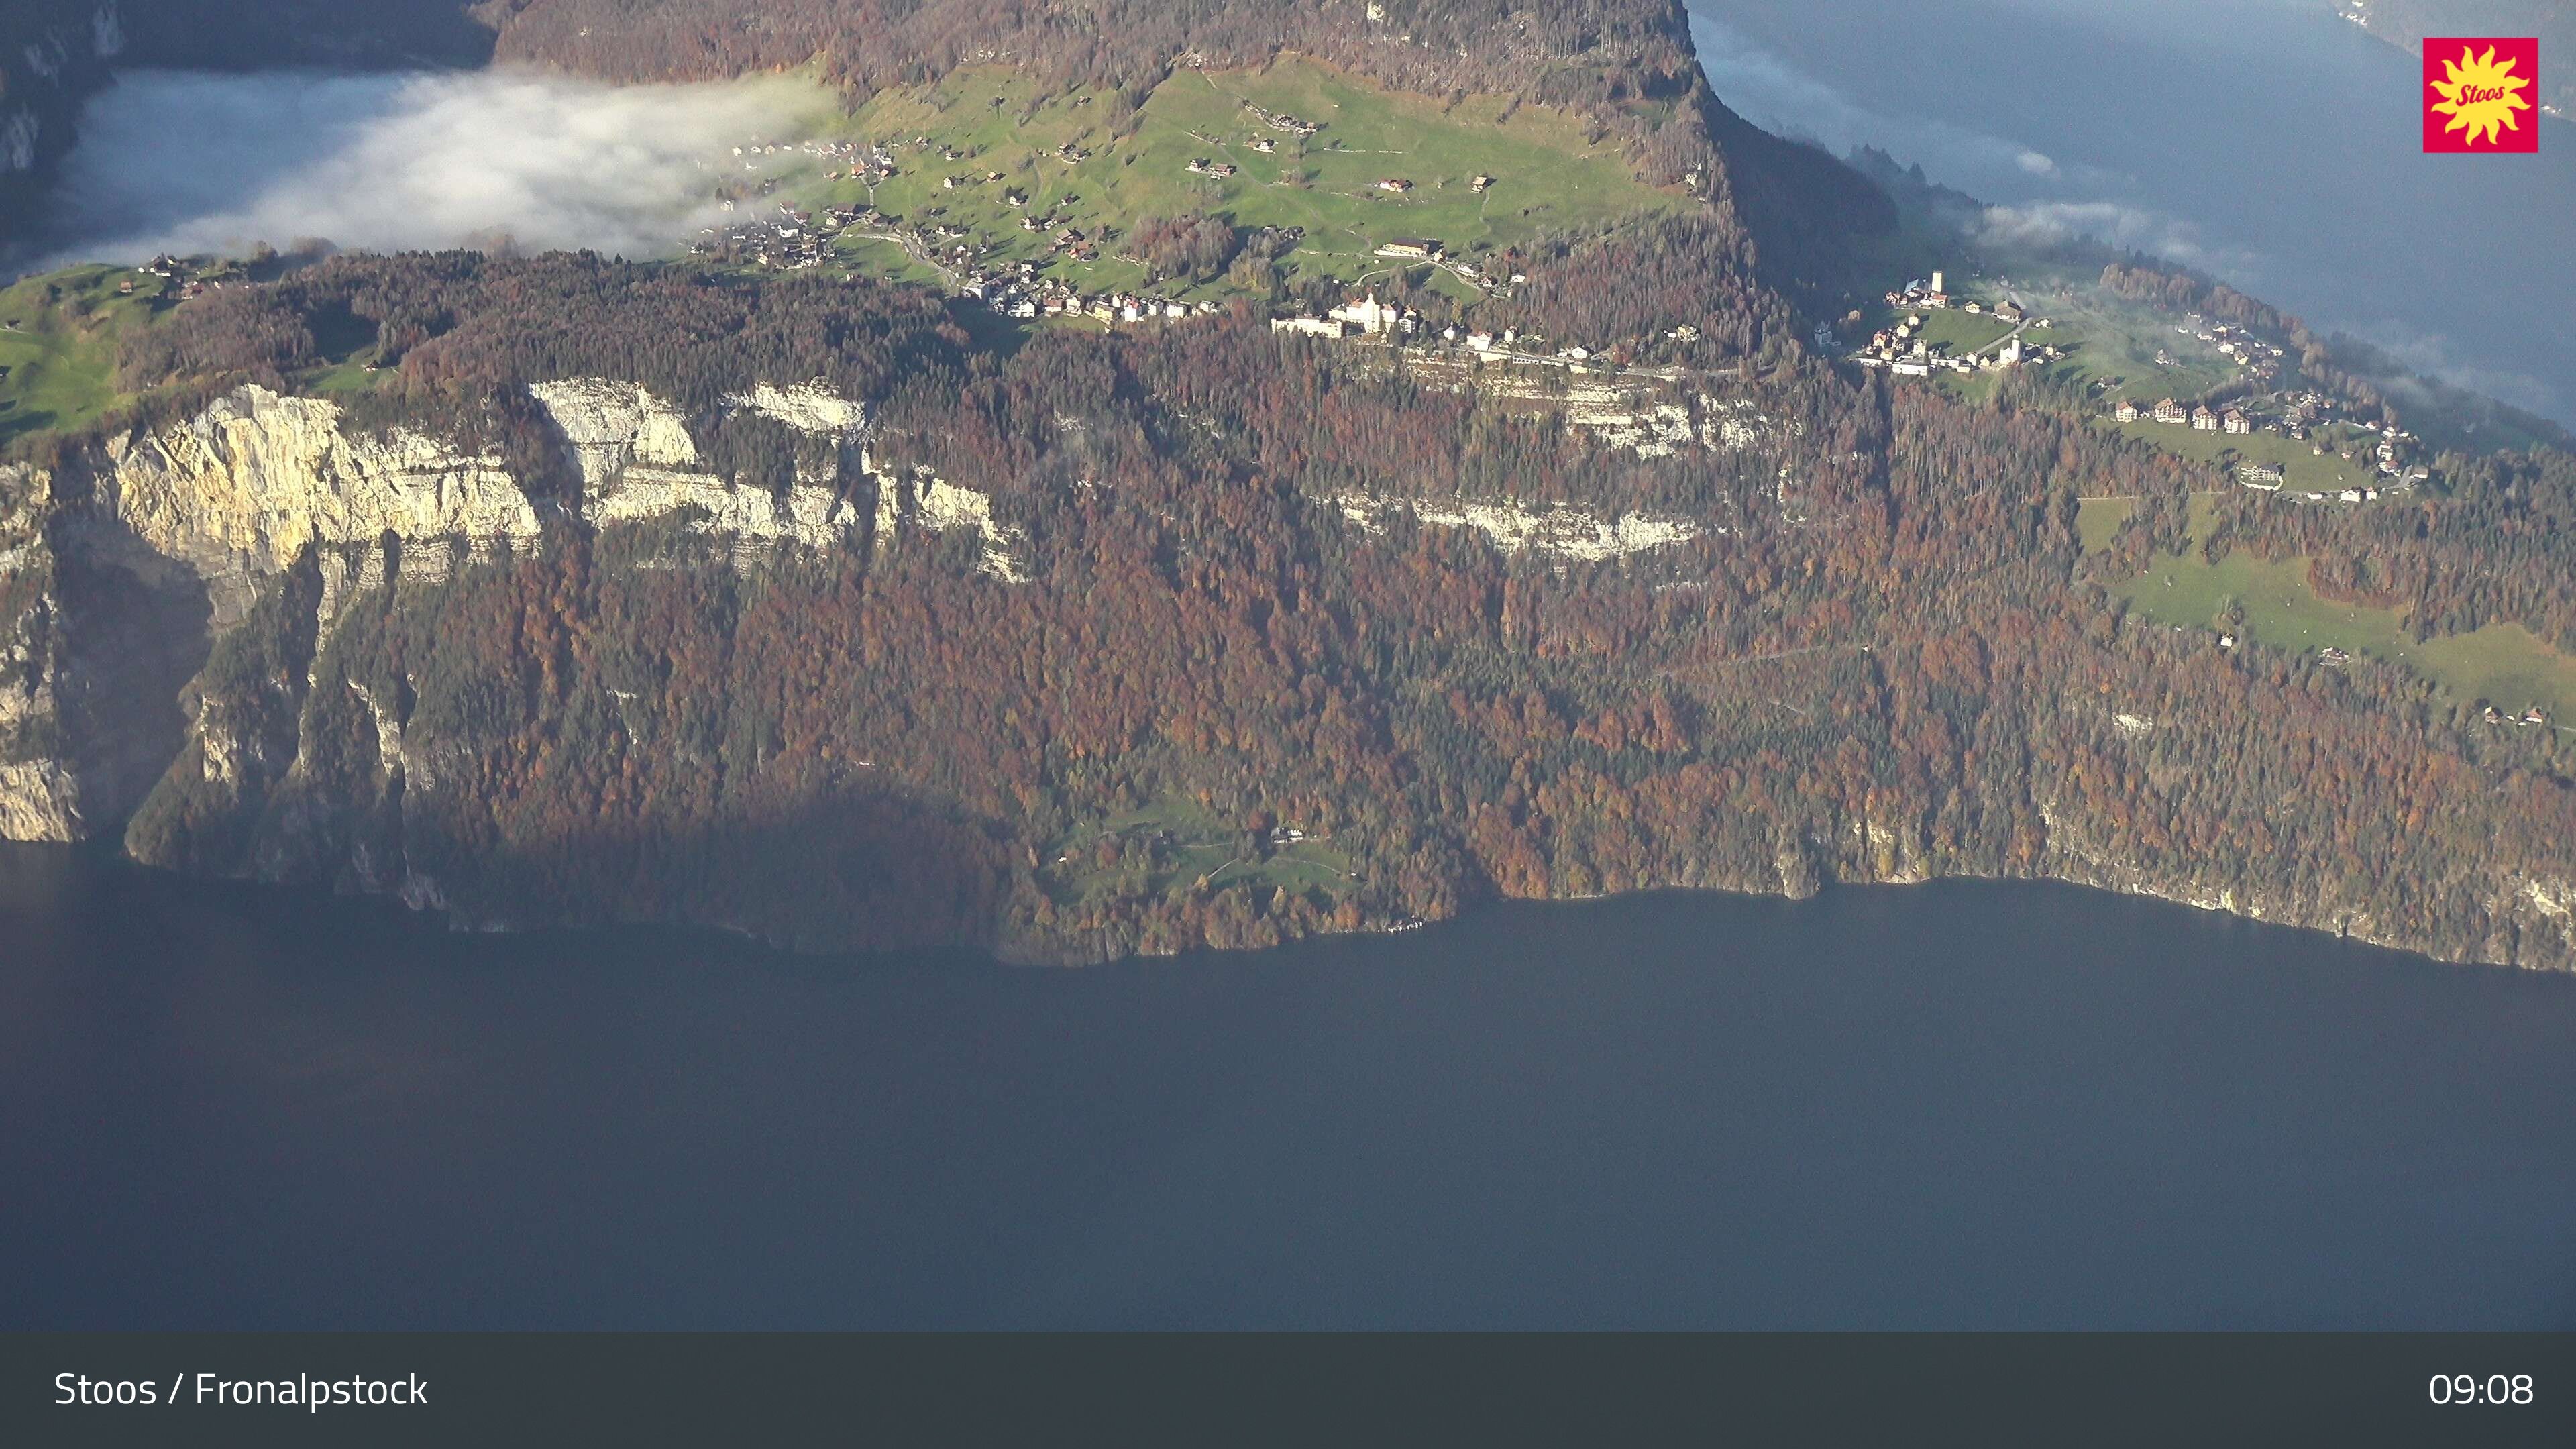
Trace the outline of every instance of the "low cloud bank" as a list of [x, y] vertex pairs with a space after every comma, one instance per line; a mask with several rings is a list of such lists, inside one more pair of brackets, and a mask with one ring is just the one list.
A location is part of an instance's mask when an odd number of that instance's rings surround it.
[[308, 237], [371, 251], [496, 244], [503, 236], [524, 249], [585, 248], [630, 256], [662, 255], [716, 216], [711, 190], [739, 143], [787, 135], [818, 104], [815, 91], [784, 80], [696, 86], [613, 87], [555, 77], [499, 72], [351, 75], [281, 71], [247, 75], [142, 70], [124, 74], [87, 107], [40, 243], [49, 264], [81, 260], [135, 261], [159, 252], [241, 252], [262, 241], [281, 248]]

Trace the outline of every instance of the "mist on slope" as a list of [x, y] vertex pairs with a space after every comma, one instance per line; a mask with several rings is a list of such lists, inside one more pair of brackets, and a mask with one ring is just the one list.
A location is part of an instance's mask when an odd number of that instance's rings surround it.
[[740, 170], [732, 147], [756, 138], [781, 139], [819, 104], [815, 89], [779, 80], [716, 85], [615, 87], [559, 77], [507, 72], [360, 74], [285, 72], [233, 74], [141, 70], [125, 73], [88, 104], [36, 244], [41, 266], [84, 260], [139, 261], [157, 253], [243, 252], [261, 241], [280, 248], [316, 237], [349, 249], [390, 250], [514, 244], [522, 249], [587, 248], [634, 257], [664, 254], [716, 216], [712, 189], [721, 173]]
[[1754, 123], [1842, 151], [1868, 143], [1992, 204], [1984, 222], [1994, 240], [2087, 235], [2201, 269], [2329, 328], [2366, 338], [2406, 366], [2576, 424], [2576, 291], [2565, 285], [2564, 258], [2576, 227], [2576, 128], [2548, 122], [2538, 157], [2429, 157], [2421, 154], [2417, 60], [2306, 0], [1955, 0], [1897, 11], [1878, 0], [1689, 0], [1700, 57], [1717, 93]]

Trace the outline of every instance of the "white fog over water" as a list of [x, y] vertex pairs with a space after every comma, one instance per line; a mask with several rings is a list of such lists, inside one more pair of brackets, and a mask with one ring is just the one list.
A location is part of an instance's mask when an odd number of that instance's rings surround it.
[[51, 260], [139, 260], [158, 252], [242, 251], [261, 240], [283, 249], [300, 238], [323, 238], [349, 249], [393, 250], [487, 243], [504, 234], [525, 249], [584, 248], [631, 256], [660, 254], [712, 219], [712, 168], [733, 165], [731, 147], [763, 134], [776, 139], [816, 104], [816, 91], [790, 83], [619, 87], [513, 72], [370, 74], [275, 72], [247, 75], [145, 70], [124, 73], [89, 104], [54, 198], [45, 248]]
[[1691, 0], [1696, 43], [1715, 92], [1752, 122], [1843, 152], [1868, 143], [1994, 205], [1989, 227], [2040, 238], [2075, 231], [2195, 266], [2325, 327], [2365, 337], [2413, 367], [2576, 425], [2576, 287], [2569, 286], [2567, 251], [2576, 234], [2576, 126], [2547, 122], [2538, 157], [2429, 157], [2421, 154], [2417, 58], [2335, 18], [2322, 0], [1950, 0], [1903, 8], [1875, 0]]

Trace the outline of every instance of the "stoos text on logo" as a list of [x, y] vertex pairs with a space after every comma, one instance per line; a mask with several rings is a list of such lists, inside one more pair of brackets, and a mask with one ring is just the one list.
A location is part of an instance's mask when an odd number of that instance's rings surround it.
[[2424, 152], [2431, 153], [2532, 153], [2538, 151], [2538, 43], [2534, 37], [2427, 37], [2423, 43]]

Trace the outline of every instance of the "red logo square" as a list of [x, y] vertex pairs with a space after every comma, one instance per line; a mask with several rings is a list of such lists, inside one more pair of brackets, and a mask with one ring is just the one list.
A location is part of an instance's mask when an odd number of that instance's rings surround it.
[[2427, 37], [2423, 43], [2424, 152], [2431, 153], [2530, 153], [2538, 151], [2538, 43], [2535, 37]]

